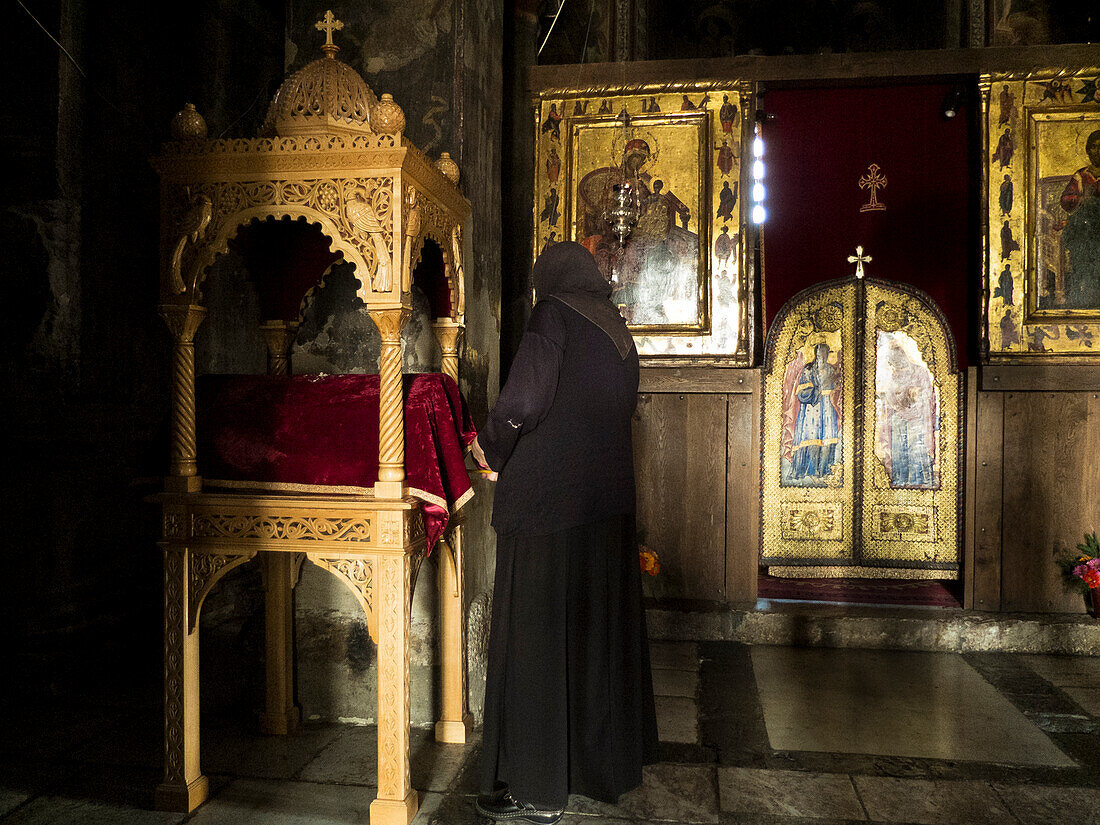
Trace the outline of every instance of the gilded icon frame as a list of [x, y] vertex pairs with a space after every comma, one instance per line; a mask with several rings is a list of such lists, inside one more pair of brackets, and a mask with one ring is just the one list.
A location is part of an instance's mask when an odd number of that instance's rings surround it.
[[[698, 254], [690, 291], [672, 296], [700, 303], [691, 317], [650, 318], [644, 323], [631, 323], [640, 358], [645, 366], [752, 366], [755, 356], [755, 228], [747, 225], [746, 189], [751, 158], [744, 160], [752, 135], [755, 84], [740, 79], [684, 84], [618, 84], [581, 88], [545, 88], [534, 91], [532, 124], [535, 136], [532, 261], [550, 245], [563, 239], [584, 241], [577, 237], [577, 173], [612, 167], [612, 150], [598, 152], [599, 158], [576, 158], [577, 134], [582, 138], [621, 123], [618, 118], [625, 109], [637, 138], [657, 130], [664, 161], [676, 156], [683, 167], [687, 151], [697, 171], [691, 180], [678, 173], [662, 179], [667, 170], [657, 162], [655, 178], [666, 180], [670, 207], [691, 213], [686, 228], [697, 236]], [[671, 130], [676, 130], [677, 152], [668, 151]], [[683, 246], [672, 248], [674, 261], [683, 262]], [[674, 283], [684, 286], [679, 269]]]
[[[1056, 251], [1060, 260], [1053, 262], [1059, 269], [1045, 271], [1064, 279], [1065, 243], [1061, 236], [1065, 232], [1043, 224], [1056, 224], [1065, 218], [1061, 206], [1045, 203], [1052, 191], [1063, 189], [1071, 183], [1076, 170], [1072, 169], [1072, 164], [1060, 165], [1052, 163], [1050, 143], [1061, 143], [1062, 154], [1070, 154], [1079, 149], [1083, 156], [1083, 144], [1089, 134], [1100, 130], [1100, 108], [1086, 108], [1082, 106], [1066, 106], [1039, 111], [1026, 109], [1028, 167], [1027, 176], [1028, 190], [1026, 204], [1026, 235], [1027, 241], [1025, 271], [1027, 306], [1025, 322], [1100, 322], [1100, 299], [1093, 307], [1043, 307], [1039, 305], [1050, 295], [1041, 282], [1049, 252]], [[1066, 133], [1071, 133], [1074, 139], [1072, 147], [1066, 149]], [[1046, 133], [1057, 130], [1062, 133], [1050, 141]], [[1050, 187], [1042, 186], [1048, 181], [1056, 185]], [[1064, 287], [1059, 290], [1062, 298], [1066, 292]], [[1100, 246], [1100, 230], [1096, 242]], [[1056, 209], [1061, 214], [1050, 215]]]

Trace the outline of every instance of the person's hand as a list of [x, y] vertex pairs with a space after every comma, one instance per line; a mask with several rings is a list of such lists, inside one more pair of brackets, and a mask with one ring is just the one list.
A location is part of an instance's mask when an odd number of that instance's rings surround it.
[[471, 445], [471, 451], [473, 454], [475, 461], [479, 465], [481, 475], [488, 480], [495, 482], [498, 478], [498, 473], [490, 468], [484, 453], [476, 437], [474, 441]]
[[477, 437], [476, 436], [471, 445], [471, 451], [476, 462], [481, 469], [486, 470], [490, 470], [486, 457]]

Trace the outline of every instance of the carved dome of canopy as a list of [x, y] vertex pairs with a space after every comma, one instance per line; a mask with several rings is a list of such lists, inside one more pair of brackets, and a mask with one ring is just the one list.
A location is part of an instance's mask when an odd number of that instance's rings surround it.
[[370, 115], [379, 100], [360, 75], [350, 66], [335, 58], [335, 49], [326, 49], [326, 55], [310, 63], [286, 79], [272, 99], [260, 134], [283, 136], [338, 133], [371, 134]]

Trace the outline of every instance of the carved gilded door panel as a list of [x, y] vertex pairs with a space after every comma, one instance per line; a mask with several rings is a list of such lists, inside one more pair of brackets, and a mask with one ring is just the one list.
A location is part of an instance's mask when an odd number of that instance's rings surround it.
[[855, 404], [857, 288], [855, 282], [838, 283], [798, 295], [783, 311], [769, 336], [764, 383], [764, 421], [762, 557], [763, 564], [831, 565], [852, 563], [854, 539], [853, 529], [856, 464], [852, 447], [855, 432], [853, 410]]
[[937, 307], [920, 292], [879, 280], [856, 278], [825, 283], [799, 294], [782, 309], [768, 337], [764, 366], [762, 486], [762, 562], [774, 576], [956, 577], [958, 569], [959, 382], [953, 340]]

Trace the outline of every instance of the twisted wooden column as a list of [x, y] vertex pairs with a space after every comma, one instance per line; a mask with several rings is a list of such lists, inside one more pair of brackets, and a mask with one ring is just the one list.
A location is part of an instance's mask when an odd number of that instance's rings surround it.
[[172, 400], [172, 421], [170, 467], [170, 475], [166, 482], [166, 488], [171, 491], [192, 492], [202, 488], [197, 469], [195, 390], [194, 336], [207, 311], [201, 306], [186, 304], [164, 304], [159, 309], [174, 338]]
[[296, 338], [299, 327], [299, 321], [290, 322], [279, 320], [267, 320], [260, 325], [268, 351], [268, 373], [272, 375], [287, 375], [290, 371], [289, 352]]
[[460, 324], [449, 318], [435, 320], [432, 325], [434, 333], [440, 345], [442, 352], [442, 372], [450, 377], [457, 383], [459, 366], [458, 357], [458, 348], [463, 328]]
[[402, 498], [404, 491], [405, 468], [404, 462], [403, 380], [400, 335], [412, 312], [406, 308], [369, 311], [370, 316], [378, 328], [382, 338], [379, 370], [380, 376], [379, 421], [379, 463], [378, 480], [375, 486], [375, 495], [380, 498]]

